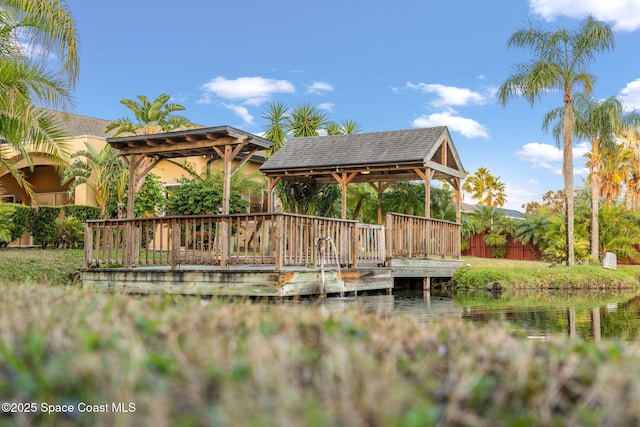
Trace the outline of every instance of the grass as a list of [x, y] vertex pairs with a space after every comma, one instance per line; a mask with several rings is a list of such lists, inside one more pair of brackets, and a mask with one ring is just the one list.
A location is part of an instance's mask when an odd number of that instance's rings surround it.
[[0, 249], [0, 281], [11, 283], [36, 283], [58, 285], [62, 285], [75, 283], [77, 276], [77, 270], [82, 267], [84, 258], [83, 251], [78, 249], [61, 250], [53, 249]]
[[[634, 343], [600, 342], [551, 338], [544, 342], [531, 341], [505, 327], [452, 320], [423, 323], [409, 317], [382, 317], [355, 311], [332, 313], [320, 306], [264, 305], [246, 301], [167, 296], [134, 297], [121, 294], [96, 294], [74, 286], [51, 286], [72, 283], [73, 272], [83, 263], [81, 251], [3, 250], [0, 254], [0, 402], [36, 403], [38, 410], [32, 413], [0, 413], [0, 426], [136, 426], [140, 425], [181, 426], [215, 425], [224, 426], [477, 426], [546, 425], [623, 426], [640, 424], [640, 346]], [[513, 277], [535, 277], [552, 270], [547, 265], [466, 259], [472, 266], [464, 270], [518, 272]], [[68, 413], [42, 413], [41, 405], [69, 405], [75, 409]], [[80, 405], [107, 405], [110, 411], [101, 413], [79, 412]], [[133, 406], [136, 411], [124, 413], [113, 411], [115, 405]], [[617, 273], [635, 275], [636, 268], [621, 268]]]
[[552, 266], [547, 263], [531, 261], [522, 261], [498, 259], [489, 259], [465, 257], [463, 267], [456, 272], [453, 279], [457, 288], [484, 288], [488, 283], [498, 282], [506, 289], [533, 289], [537, 288], [556, 289], [632, 289], [639, 288], [640, 266], [618, 266], [618, 270], [611, 270], [605, 269], [598, 265], [581, 265], [570, 267], [559, 265]]
[[72, 405], [120, 402], [135, 404], [135, 412], [27, 414], [0, 414], [0, 425], [191, 426], [199, 425], [242, 426], [380, 426], [637, 425], [640, 421], [640, 354], [638, 347], [609, 342], [600, 344], [554, 339], [543, 343], [529, 341], [501, 327], [478, 327], [461, 320], [424, 324], [407, 317], [382, 318], [359, 312], [329, 313], [320, 306], [302, 307], [233, 303], [217, 298], [205, 304], [197, 298], [151, 296], [140, 299], [118, 294], [92, 294], [77, 288], [26, 284], [20, 286], [0, 285], [0, 400]]

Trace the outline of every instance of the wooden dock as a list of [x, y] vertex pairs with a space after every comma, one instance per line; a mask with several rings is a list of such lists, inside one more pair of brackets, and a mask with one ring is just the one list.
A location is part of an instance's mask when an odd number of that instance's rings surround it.
[[88, 221], [85, 232], [85, 267], [81, 272], [82, 286], [102, 291], [207, 295], [276, 296], [347, 294], [376, 290], [392, 292], [395, 277], [450, 277], [460, 265], [460, 225], [456, 223], [391, 213], [387, 214], [386, 225], [364, 224], [354, 221], [280, 213], [265, 213], [246, 215], [219, 215]]

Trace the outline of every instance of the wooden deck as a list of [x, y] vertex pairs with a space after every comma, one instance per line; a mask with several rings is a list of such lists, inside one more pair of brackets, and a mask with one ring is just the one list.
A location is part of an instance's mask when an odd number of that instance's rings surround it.
[[80, 272], [83, 286], [99, 290], [138, 293], [169, 293], [211, 295], [282, 296], [354, 293], [373, 290], [392, 290], [395, 277], [450, 277], [460, 265], [460, 224], [398, 214], [388, 214], [386, 226], [366, 224], [353, 221], [279, 213], [143, 218], [131, 220], [87, 221], [85, 237], [85, 268]]

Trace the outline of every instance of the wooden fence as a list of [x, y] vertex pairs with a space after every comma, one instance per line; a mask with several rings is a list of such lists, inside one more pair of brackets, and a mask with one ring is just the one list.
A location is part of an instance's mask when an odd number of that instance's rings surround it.
[[[524, 244], [516, 240], [511, 236], [507, 238], [506, 251], [504, 258], [518, 260], [541, 260], [541, 253], [537, 246], [532, 244]], [[469, 246], [461, 254], [465, 256], [471, 256], [485, 258], [492, 258], [494, 257], [489, 246], [485, 243], [484, 238], [485, 233], [481, 233], [471, 237], [469, 241]]]
[[387, 228], [387, 250], [390, 257], [422, 257], [427, 258], [433, 256], [458, 258], [460, 254], [461, 229], [460, 224], [446, 221], [392, 213], [388, 213], [386, 218]]
[[280, 269], [287, 266], [303, 266], [316, 267], [320, 264], [355, 267], [361, 264], [382, 265], [392, 256], [460, 256], [460, 224], [403, 215], [391, 214], [387, 216], [387, 226], [364, 224], [354, 221], [280, 213], [258, 213], [256, 214], [218, 215], [103, 220], [87, 221], [85, 233], [85, 264], [87, 268], [106, 267], [169, 266], [174, 269], [181, 265], [207, 265], [225, 268], [229, 265], [268, 265]]

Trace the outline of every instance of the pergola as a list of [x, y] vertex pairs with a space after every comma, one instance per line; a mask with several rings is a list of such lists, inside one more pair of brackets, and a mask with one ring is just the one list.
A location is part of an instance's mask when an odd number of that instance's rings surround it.
[[290, 140], [267, 160], [259, 169], [268, 179], [268, 207], [272, 209], [274, 187], [280, 180], [289, 180], [323, 184], [338, 183], [341, 189], [342, 203], [342, 219], [346, 218], [348, 184], [365, 182], [370, 184], [378, 193], [378, 222], [382, 223], [382, 194], [392, 182], [422, 180], [425, 184], [425, 216], [429, 218], [430, 206], [430, 184], [433, 179], [449, 182], [455, 192], [457, 222], [460, 222], [461, 200], [461, 180], [467, 176], [446, 126], [437, 127], [383, 132], [296, 138]]
[[[107, 143], [113, 147], [117, 153], [124, 157], [129, 166], [129, 188], [127, 214], [128, 219], [133, 218], [133, 210], [135, 198], [135, 191], [137, 180], [145, 177], [161, 160], [197, 156], [205, 156], [212, 159], [219, 158], [223, 160], [223, 193], [222, 214], [229, 214], [230, 186], [231, 178], [256, 152], [272, 148], [273, 143], [266, 139], [229, 126], [219, 126], [186, 130], [157, 134], [128, 136], [115, 138], [107, 138]], [[241, 159], [234, 168], [233, 160], [237, 158]]]

